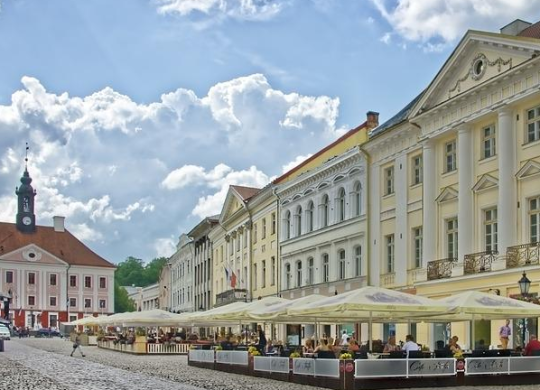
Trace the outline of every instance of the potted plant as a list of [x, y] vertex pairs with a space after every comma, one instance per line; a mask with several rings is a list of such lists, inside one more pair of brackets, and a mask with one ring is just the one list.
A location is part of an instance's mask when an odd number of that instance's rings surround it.
[[352, 359], [352, 355], [349, 353], [341, 353], [339, 357], [340, 360], [348, 360]]
[[299, 358], [301, 357], [300, 353], [299, 353], [295, 351], [296, 352], [292, 352], [289, 356], [289, 357], [294, 359], [295, 358]]

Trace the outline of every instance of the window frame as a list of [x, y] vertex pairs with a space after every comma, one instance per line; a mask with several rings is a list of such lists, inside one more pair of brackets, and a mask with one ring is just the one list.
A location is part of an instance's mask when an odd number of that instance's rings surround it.
[[384, 196], [394, 195], [395, 191], [395, 170], [393, 164], [392, 166], [386, 167], [384, 170], [384, 185], [385, 187], [384, 192]]
[[418, 226], [413, 228], [412, 236], [413, 240], [413, 258], [414, 262], [413, 265], [415, 269], [422, 267], [423, 245], [423, 226]]
[[341, 249], [339, 250], [338, 251], [338, 280], [342, 280], [346, 279], [346, 253], [345, 249]]
[[324, 283], [328, 283], [329, 281], [329, 255], [326, 253], [325, 253], [321, 255], [322, 261], [322, 282]]
[[487, 208], [482, 210], [483, 218], [483, 225], [484, 247], [486, 251], [498, 252], [498, 211], [496, 205], [495, 207]]
[[[528, 223], [529, 235], [530, 243], [540, 242], [540, 196], [536, 196], [528, 199]], [[533, 225], [535, 229], [535, 233], [533, 233]], [[532, 206], [534, 201], [535, 207]]]
[[444, 173], [448, 173], [453, 172], [457, 170], [457, 143], [455, 139], [445, 143], [444, 146], [444, 155], [445, 159], [444, 164], [445, 169]]
[[[526, 115], [525, 138], [525, 144], [532, 143], [540, 140], [540, 106], [536, 106], [526, 110]], [[530, 113], [533, 112], [532, 118]], [[532, 127], [532, 133], [531, 130], [531, 125]], [[531, 138], [531, 133], [533, 137]]]
[[496, 129], [494, 124], [490, 124], [492, 125], [482, 127], [482, 149], [481, 151], [482, 159], [487, 159], [496, 156]]
[[[6, 284], [13, 284], [14, 282], [14, 272], [11, 270], [6, 270], [5, 276]], [[10, 277], [11, 281], [8, 281], [8, 275], [10, 275]]]
[[412, 181], [412, 186], [415, 186], [423, 183], [423, 158], [422, 154], [417, 154], [411, 158], [412, 162], [411, 167], [412, 165], [412, 176], [411, 183]]
[[[49, 296], [49, 306], [52, 307], [57, 307], [57, 297], [55, 296]], [[54, 300], [54, 305], [52, 302], [53, 298]]]
[[444, 221], [445, 225], [446, 247], [446, 257], [449, 258], [457, 259], [459, 255], [458, 248], [458, 236], [459, 228], [457, 216], [449, 218]]
[[394, 234], [390, 234], [385, 236], [386, 259], [386, 273], [391, 273], [395, 272], [395, 236]]
[[355, 263], [355, 276], [361, 276], [362, 268], [362, 247], [361, 245], [357, 245], [354, 249]]

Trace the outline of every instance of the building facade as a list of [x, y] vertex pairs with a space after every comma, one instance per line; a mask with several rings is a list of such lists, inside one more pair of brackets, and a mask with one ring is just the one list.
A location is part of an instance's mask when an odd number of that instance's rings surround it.
[[36, 217], [34, 209], [34, 199], [36, 192], [31, 185], [32, 180], [26, 168], [17, 191], [18, 203], [18, 211], [15, 223], [0, 223], [0, 291], [9, 298], [4, 304], [1, 316], [11, 318], [14, 325], [33, 328], [48, 327], [58, 327], [59, 322], [73, 321], [88, 315], [97, 316], [114, 313], [114, 276], [115, 266], [93, 252], [67, 230], [64, 225], [64, 217], [53, 217], [53, 227], [40, 226], [36, 224]]
[[171, 310], [178, 313], [185, 312], [191, 312], [195, 311], [194, 300], [193, 296], [194, 286], [193, 266], [194, 262], [194, 242], [186, 234], [182, 234], [177, 245], [177, 250], [169, 260], [170, 274], [170, 281]]

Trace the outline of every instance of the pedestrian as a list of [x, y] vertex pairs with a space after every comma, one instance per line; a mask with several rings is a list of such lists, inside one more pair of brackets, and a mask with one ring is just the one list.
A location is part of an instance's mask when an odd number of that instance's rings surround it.
[[266, 347], [267, 341], [264, 330], [262, 328], [259, 324], [257, 328], [258, 334], [258, 344], [257, 348], [261, 354], [265, 354], [264, 353]]
[[510, 323], [510, 319], [509, 321], [507, 318], [505, 326], [501, 326], [499, 333], [502, 349], [507, 349], [508, 347], [509, 337], [511, 334], [511, 329], [509, 325]]
[[85, 356], [80, 346], [81, 343], [80, 338], [80, 333], [77, 333], [75, 339], [73, 346], [73, 349], [70, 355], [71, 356], [73, 356], [73, 353], [78, 349], [82, 356], [82, 357], [86, 357]]

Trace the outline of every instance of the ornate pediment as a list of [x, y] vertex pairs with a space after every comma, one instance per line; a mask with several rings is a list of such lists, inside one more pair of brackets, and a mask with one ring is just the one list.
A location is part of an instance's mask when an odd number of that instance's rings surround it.
[[2, 260], [18, 262], [25, 263], [37, 263], [44, 264], [63, 265], [67, 265], [67, 263], [50, 253], [38, 246], [33, 244], [30, 244], [15, 250], [2, 256]]
[[534, 57], [533, 53], [540, 48], [540, 44], [518, 37], [510, 37], [498, 34], [469, 31], [456, 48], [431, 83], [422, 97], [413, 108], [410, 115], [412, 117], [440, 106], [446, 102], [480, 85], [485, 85], [487, 81], [507, 72]]
[[458, 191], [451, 187], [447, 187], [445, 188], [444, 188], [436, 199], [437, 203], [441, 203], [458, 199]]
[[526, 179], [533, 176], [540, 174], [540, 163], [536, 161], [532, 160], [528, 160], [521, 168], [517, 173], [516, 176], [518, 180]]
[[483, 174], [477, 182], [473, 187], [473, 191], [476, 192], [480, 192], [485, 190], [497, 188], [498, 186], [498, 179], [488, 174]]

